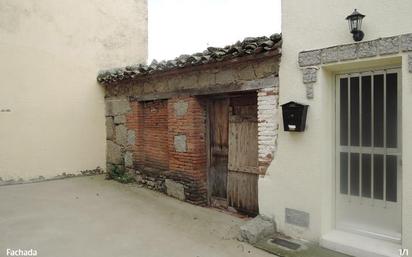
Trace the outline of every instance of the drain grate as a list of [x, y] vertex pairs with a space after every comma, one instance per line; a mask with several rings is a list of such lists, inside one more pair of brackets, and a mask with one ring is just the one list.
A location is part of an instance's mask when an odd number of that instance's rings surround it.
[[283, 239], [279, 238], [276, 238], [271, 240], [272, 243], [276, 244], [289, 249], [292, 250], [296, 250], [300, 248], [300, 245], [296, 243]]

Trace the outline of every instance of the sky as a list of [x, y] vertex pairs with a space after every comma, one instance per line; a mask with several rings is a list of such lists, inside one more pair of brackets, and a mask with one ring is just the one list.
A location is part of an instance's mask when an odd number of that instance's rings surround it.
[[225, 45], [232, 44], [249, 36], [268, 36], [274, 33], [280, 33], [281, 29], [281, 21], [280, 0], [148, 0], [149, 16], [149, 55], [148, 62], [150, 63], [152, 59], [161, 60], [166, 60], [173, 59], [182, 54], [190, 54], [203, 51], [210, 46], [224, 47]]

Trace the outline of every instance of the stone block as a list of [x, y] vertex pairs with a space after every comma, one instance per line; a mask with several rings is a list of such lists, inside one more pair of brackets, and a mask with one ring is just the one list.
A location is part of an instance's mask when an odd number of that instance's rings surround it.
[[303, 211], [287, 208], [285, 210], [285, 222], [289, 224], [291, 224], [302, 227], [308, 228], [309, 226], [310, 217], [309, 213]]
[[216, 78], [215, 74], [207, 71], [200, 73], [198, 79], [198, 84], [199, 88], [206, 88], [211, 86], [215, 86], [216, 82]]
[[181, 81], [179, 83], [179, 89], [187, 89], [196, 88], [197, 84], [197, 75], [195, 74], [190, 74], [192, 75], [187, 75], [182, 77]]
[[314, 97], [314, 91], [313, 84], [307, 84], [306, 87], [306, 95], [307, 99], [313, 99]]
[[106, 139], [112, 140], [114, 137], [114, 125], [113, 118], [111, 117], [106, 117]]
[[252, 66], [249, 65], [237, 71], [236, 75], [239, 80], [252, 80], [256, 78], [256, 75]]
[[381, 38], [378, 42], [378, 46], [379, 54], [381, 55], [394, 54], [399, 52], [400, 44], [400, 40], [399, 36], [395, 36], [393, 37]]
[[377, 55], [378, 51], [378, 45], [377, 40], [372, 41], [362, 42], [358, 44], [358, 57], [361, 58], [373, 57]]
[[183, 201], [185, 200], [184, 187], [184, 185], [176, 182], [170, 179], [166, 179], [165, 182], [166, 191], [167, 195], [168, 195]]
[[158, 79], [160, 80], [156, 80], [156, 81], [153, 86], [153, 87], [157, 89], [158, 92], [167, 92], [169, 91], [169, 87], [168, 80], [166, 79]]
[[133, 156], [132, 152], [126, 152], [124, 156], [124, 163], [126, 167], [133, 167]]
[[315, 50], [311, 51], [308, 51], [300, 52], [298, 58], [299, 66], [303, 67], [304, 66], [308, 66], [319, 65], [321, 62], [321, 55], [320, 57], [321, 51], [319, 50]]
[[124, 99], [118, 98], [120, 99], [108, 99], [105, 101], [106, 109], [106, 116], [113, 116], [125, 114], [131, 110], [130, 105], [128, 99]]
[[126, 146], [127, 142], [127, 130], [126, 126], [122, 125], [117, 125], [115, 128], [115, 142], [120, 145], [122, 146]]
[[408, 34], [406, 34], [401, 36], [401, 50], [404, 52], [408, 51], [412, 51], [412, 33]]
[[107, 162], [113, 164], [120, 164], [123, 162], [122, 157], [121, 147], [113, 142], [114, 141], [107, 140], [107, 145], [106, 154]]
[[333, 47], [322, 49], [321, 56], [322, 63], [325, 64], [329, 63], [338, 62], [339, 60], [339, 47], [335, 46], [337, 47]]
[[143, 82], [142, 85], [130, 87], [130, 89], [129, 94], [132, 95], [142, 95], [144, 91], [144, 89], [143, 84], [144, 86]]
[[127, 145], [131, 146], [135, 145], [136, 141], [136, 138], [135, 131], [131, 130], [128, 130], [127, 135]]
[[124, 115], [117, 115], [119, 116], [115, 116], [114, 119], [114, 123], [117, 124], [122, 124], [126, 123], [126, 116]]
[[237, 80], [236, 79], [232, 70], [220, 70], [215, 74], [216, 78], [216, 84], [225, 85], [233, 83]]
[[[268, 77], [276, 73], [279, 69], [276, 62], [257, 62], [253, 64], [254, 72], [256, 76], [257, 79], [263, 79]], [[272, 80], [270, 83], [271, 87], [273, 84]]]
[[179, 100], [178, 101], [174, 103], [174, 107], [175, 115], [178, 117], [184, 116], [187, 113], [188, 109], [188, 103], [187, 101]]
[[276, 232], [276, 227], [274, 222], [270, 219], [259, 215], [245, 224], [240, 227], [240, 232], [242, 239], [243, 239], [252, 244], [256, 243], [259, 240], [265, 237], [272, 235]]
[[131, 177], [134, 178], [136, 175], [136, 170], [135, 170], [132, 168], [126, 168], [126, 174]]
[[143, 176], [138, 174], [135, 176], [136, 183], [137, 182], [138, 183], [142, 183], [143, 181]]
[[339, 60], [341, 61], [352, 60], [357, 59], [358, 55], [357, 57], [358, 44], [351, 44], [347, 45], [343, 45], [339, 47]]
[[174, 143], [175, 151], [178, 152], [187, 152], [187, 139], [186, 135], [178, 135], [174, 136]]
[[304, 68], [303, 71], [303, 83], [307, 84], [308, 83], [315, 83], [317, 80], [317, 68], [313, 67], [309, 67], [311, 68]]
[[106, 163], [106, 172], [111, 172], [114, 168], [116, 166], [110, 163]]

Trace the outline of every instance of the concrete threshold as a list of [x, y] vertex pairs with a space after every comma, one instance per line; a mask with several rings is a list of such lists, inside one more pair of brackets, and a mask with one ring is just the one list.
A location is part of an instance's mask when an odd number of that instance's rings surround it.
[[399, 257], [399, 250], [401, 249], [401, 245], [395, 243], [373, 238], [363, 236], [356, 234], [337, 230], [335, 230], [323, 236], [320, 241], [321, 246], [336, 251], [348, 254], [353, 256], [360, 257]]

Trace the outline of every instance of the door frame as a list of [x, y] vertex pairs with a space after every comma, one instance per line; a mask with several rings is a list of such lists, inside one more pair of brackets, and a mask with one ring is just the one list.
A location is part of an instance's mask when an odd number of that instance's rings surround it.
[[[232, 98], [241, 97], [247, 95], [255, 94], [256, 99], [257, 97], [257, 90], [245, 90], [247, 91], [234, 92], [222, 94], [204, 96], [206, 101], [206, 111], [207, 109], [206, 116], [206, 141], [207, 163], [206, 167], [207, 169], [207, 201], [209, 206], [223, 207], [227, 208], [229, 205], [229, 200], [227, 195], [225, 203], [223, 199], [217, 198], [212, 197], [212, 186], [210, 177], [211, 175], [210, 171], [212, 158], [211, 153], [211, 124], [210, 115], [212, 103], [214, 100], [221, 99], [229, 99], [229, 106], [228, 111], [230, 117], [230, 104]], [[256, 111], [256, 119], [258, 115]], [[229, 168], [228, 170], [228, 176], [229, 174]], [[228, 183], [228, 180], [225, 182]], [[229, 131], [229, 124], [228, 129]]]
[[[346, 74], [349, 79], [351, 75], [360, 76], [363, 74], [383, 74], [394, 70], [398, 74], [397, 87], [398, 107], [397, 105], [398, 120], [397, 133], [398, 147], [397, 145], [399, 159], [397, 163], [398, 174], [397, 195], [399, 206], [399, 211], [402, 215], [402, 197], [403, 199], [402, 190], [403, 183], [402, 154], [402, 71], [401, 66], [396, 65], [394, 66], [388, 66], [369, 68], [365, 68], [353, 70], [347, 70], [333, 73], [334, 81], [334, 87], [332, 91], [334, 99], [334, 126], [331, 127], [334, 131], [334, 152], [333, 188], [334, 197], [333, 212], [333, 228], [340, 230], [344, 230], [374, 238], [387, 240], [398, 243], [402, 240], [402, 220], [401, 223], [401, 228], [400, 235], [390, 235], [382, 234], [351, 228], [343, 229], [338, 227], [338, 207], [339, 185], [340, 155], [339, 147], [340, 127], [340, 111], [339, 106], [340, 102], [339, 91], [339, 79]], [[347, 198], [356, 197], [350, 195], [350, 190], [348, 193]], [[384, 196], [384, 201], [386, 205], [385, 194]], [[386, 181], [385, 176], [383, 181]], [[361, 195], [359, 198], [363, 198]]]
[[231, 96], [227, 94], [219, 94], [217, 95], [209, 95], [205, 96], [206, 108], [206, 131], [205, 129], [206, 137], [206, 144], [207, 162], [206, 166], [207, 170], [207, 202], [209, 206], [212, 206], [212, 186], [210, 182], [211, 181], [210, 176], [211, 176], [210, 172], [211, 164], [211, 149], [210, 145], [211, 141], [211, 136], [210, 134], [211, 130], [211, 126], [210, 117], [211, 107], [213, 100], [218, 99], [228, 98]]

